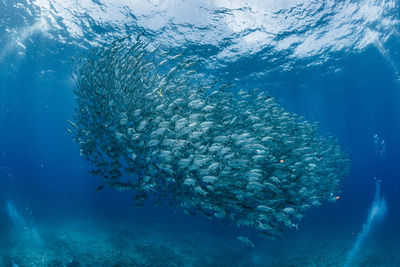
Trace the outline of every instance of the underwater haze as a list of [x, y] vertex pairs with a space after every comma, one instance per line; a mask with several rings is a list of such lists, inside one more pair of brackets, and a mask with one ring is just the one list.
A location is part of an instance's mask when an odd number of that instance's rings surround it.
[[400, 4], [396, 1], [300, 1], [206, 0], [131, 1], [125, 0], [24, 0], [16, 1], [0, 0], [0, 266], [400, 266], [400, 200]]

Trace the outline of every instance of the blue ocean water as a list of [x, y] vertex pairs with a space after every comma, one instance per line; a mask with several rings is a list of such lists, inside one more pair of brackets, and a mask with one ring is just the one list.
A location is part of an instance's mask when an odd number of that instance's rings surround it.
[[[399, 4], [393, 1], [275, 1], [267, 3], [248, 1], [142, 1], [62, 1], [58, 0], [12, 1], [1, 0], [0, 6], [0, 266], [11, 266], [345, 266], [400, 266], [400, 205], [398, 200], [400, 169], [400, 61]], [[190, 216], [169, 207], [146, 207], [139, 209], [130, 207], [131, 194], [110, 188], [93, 195], [102, 178], [89, 175], [90, 165], [80, 157], [78, 146], [65, 129], [75, 107], [73, 72], [79, 59], [85, 56], [91, 48], [104, 44], [127, 34], [142, 34], [147, 40], [179, 53], [199, 58], [198, 72], [217, 77], [244, 89], [258, 87], [268, 91], [285, 109], [320, 123], [322, 132], [330, 132], [351, 156], [351, 174], [341, 182], [339, 199], [334, 203], [326, 202], [309, 210], [297, 230], [287, 230], [282, 239], [270, 240], [258, 236], [254, 230], [233, 225], [222, 226], [218, 222], [199, 216]], [[374, 200], [377, 179], [387, 207], [385, 216], [373, 223], [351, 262], [346, 262], [349, 254], [368, 221], [369, 211]], [[254, 249], [237, 240], [237, 236], [246, 236], [255, 244]]]

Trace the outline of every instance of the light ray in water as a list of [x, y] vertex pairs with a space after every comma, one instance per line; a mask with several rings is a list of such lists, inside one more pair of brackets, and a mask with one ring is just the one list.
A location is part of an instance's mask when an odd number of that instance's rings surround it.
[[25, 227], [26, 224], [24, 219], [22, 217], [18, 212], [15, 207], [11, 201], [7, 201], [6, 206], [6, 210], [10, 219], [15, 226], [18, 226]]
[[382, 195], [380, 191], [380, 183], [378, 180], [376, 183], [376, 188], [375, 197], [371, 207], [369, 211], [368, 217], [366, 222], [363, 226], [362, 231], [359, 235], [353, 247], [348, 254], [345, 262], [344, 267], [353, 266], [352, 264], [355, 256], [358, 254], [362, 246], [372, 229], [378, 222], [383, 220], [386, 216], [387, 210], [386, 202]]
[[7, 201], [6, 204], [6, 210], [9, 217], [17, 231], [23, 233], [23, 236], [29, 240], [30, 241], [37, 245], [39, 245], [43, 244], [43, 241], [36, 228], [29, 226], [28, 225], [25, 220], [20, 214], [17, 210], [12, 201]]

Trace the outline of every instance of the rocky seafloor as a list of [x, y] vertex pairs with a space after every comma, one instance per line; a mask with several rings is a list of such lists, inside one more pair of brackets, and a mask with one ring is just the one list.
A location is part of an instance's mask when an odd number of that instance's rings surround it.
[[[268, 240], [261, 238], [250, 232], [249, 238], [254, 242], [255, 248], [248, 246], [236, 238], [234, 227], [224, 227], [202, 218], [191, 218], [187, 220], [168, 220], [155, 217], [149, 220], [113, 219], [90, 218], [46, 220], [35, 222], [35, 226], [26, 226], [21, 229], [14, 225], [7, 225], [0, 230], [2, 237], [0, 241], [0, 266], [53, 266], [209, 266], [342, 266], [348, 251], [352, 246], [357, 234], [338, 226], [336, 228], [320, 226], [314, 227], [310, 224], [303, 229], [289, 233], [281, 240]], [[354, 266], [400, 266], [400, 246], [394, 235], [384, 234], [376, 232], [367, 240], [354, 262]]]

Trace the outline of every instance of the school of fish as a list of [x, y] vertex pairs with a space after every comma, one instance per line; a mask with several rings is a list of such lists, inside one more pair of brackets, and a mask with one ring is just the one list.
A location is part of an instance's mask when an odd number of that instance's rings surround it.
[[262, 236], [273, 237], [280, 236], [285, 228], [296, 228], [305, 211], [311, 207], [320, 205], [323, 200], [335, 201], [341, 179], [348, 175], [350, 162], [347, 154], [333, 137], [319, 133], [318, 124], [308, 122], [301, 116], [288, 112], [263, 90], [235, 90], [231, 85], [206, 80], [193, 69], [196, 59], [162, 50], [138, 38], [127, 37], [94, 49], [78, 63], [74, 76], [76, 84], [74, 92], [77, 103], [73, 118], [68, 129], [80, 147], [81, 155], [93, 164], [92, 174], [104, 177], [104, 184], [123, 190], [131, 190], [133, 206], [168, 204], [191, 214], [201, 214], [225, 223], [230, 222], [255, 228]]

